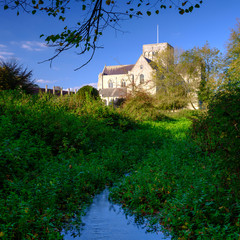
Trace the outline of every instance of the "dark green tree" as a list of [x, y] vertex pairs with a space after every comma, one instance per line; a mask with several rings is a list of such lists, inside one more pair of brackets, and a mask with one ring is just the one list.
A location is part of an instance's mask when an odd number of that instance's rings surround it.
[[10, 90], [19, 89], [24, 91], [27, 93], [32, 93], [34, 88], [38, 87], [38, 85], [36, 85], [32, 79], [32, 71], [27, 70], [27, 68], [25, 68], [17, 62], [13, 60], [11, 61], [1, 61], [0, 64], [0, 90]]
[[82, 99], [84, 100], [88, 97], [92, 99], [96, 99], [95, 100], [99, 99], [99, 93], [97, 89], [91, 86], [87, 85], [85, 86], [84, 86], [77, 91], [77, 95]]

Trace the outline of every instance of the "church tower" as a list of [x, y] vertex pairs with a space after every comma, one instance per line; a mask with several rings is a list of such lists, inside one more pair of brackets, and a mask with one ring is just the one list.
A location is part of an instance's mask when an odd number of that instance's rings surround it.
[[174, 49], [170, 44], [166, 43], [157, 43], [155, 44], [147, 44], [143, 45], [143, 51], [142, 55], [146, 58], [152, 60], [154, 60], [154, 56], [159, 52], [167, 50], [169, 50], [169, 51], [173, 58], [174, 54]]

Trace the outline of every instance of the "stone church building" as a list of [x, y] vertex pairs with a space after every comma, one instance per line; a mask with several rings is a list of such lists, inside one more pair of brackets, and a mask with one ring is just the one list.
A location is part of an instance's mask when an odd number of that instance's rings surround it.
[[155, 71], [150, 64], [156, 54], [166, 50], [169, 51], [172, 56], [174, 56], [174, 48], [170, 44], [166, 43], [158, 43], [154, 44], [149, 44], [143, 45], [143, 50], [142, 54], [139, 58], [135, 64], [125, 65], [105, 66], [102, 72], [98, 77], [98, 89], [101, 97], [105, 102], [107, 106], [109, 103], [125, 97], [135, 89], [140, 89], [138, 90], [144, 91], [153, 95], [157, 93], [157, 88], [155, 84], [152, 80], [153, 71]]

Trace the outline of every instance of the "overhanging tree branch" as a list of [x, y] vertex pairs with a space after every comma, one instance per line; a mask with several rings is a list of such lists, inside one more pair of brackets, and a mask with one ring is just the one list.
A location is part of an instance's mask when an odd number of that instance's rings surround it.
[[[181, 14], [192, 12], [194, 8], [199, 8], [202, 2], [201, 0], [186, 1], [182, 0], [175, 1], [169, 0], [156, 0], [152, 1], [144, 0], [120, 0], [79, 0], [78, 4], [81, 4], [82, 9], [82, 13], [85, 13], [85, 17], [80, 17], [80, 20], [76, 23], [76, 27], [65, 27], [63, 32], [57, 34], [53, 34], [45, 37], [48, 46], [55, 48], [55, 53], [52, 57], [42, 62], [50, 62], [50, 66], [53, 60], [59, 56], [60, 54], [73, 48], [82, 49], [76, 54], [81, 55], [91, 50], [92, 53], [89, 59], [76, 70], [84, 66], [92, 59], [97, 48], [97, 41], [103, 33], [106, 27], [110, 27], [116, 30], [120, 30], [117, 27], [122, 20], [144, 15], [150, 16], [152, 13], [159, 14], [161, 10], [174, 7]], [[19, 10], [21, 9], [26, 12], [34, 15], [38, 12], [45, 12], [48, 16], [57, 17], [61, 21], [65, 21], [66, 17], [65, 12], [70, 11], [73, 6], [74, 0], [17, 0], [0, 0], [0, 3], [6, 11], [8, 9], [17, 10], [17, 15], [19, 15]], [[40, 37], [44, 37], [43, 33]]]

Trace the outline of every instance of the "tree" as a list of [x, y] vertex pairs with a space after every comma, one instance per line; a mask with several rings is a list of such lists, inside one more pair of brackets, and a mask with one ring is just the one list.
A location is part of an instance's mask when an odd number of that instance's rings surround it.
[[88, 61], [78, 68], [79, 69], [88, 63], [92, 58], [97, 47], [97, 40], [102, 35], [105, 28], [110, 27], [117, 29], [121, 20], [129, 18], [138, 17], [142, 15], [146, 15], [150, 16], [154, 11], [158, 15], [162, 9], [171, 8], [175, 8], [181, 14], [192, 12], [194, 8], [199, 8], [202, 3], [202, 0], [194, 0], [190, 1], [186, 0], [173, 1], [169, 0], [162, 2], [162, 0], [149, 1], [139, 0], [134, 1], [132, 0], [123, 1], [105, 0], [80, 0], [75, 2], [68, 0], [52, 0], [48, 1], [44, 0], [18, 0], [14, 1], [10, 0], [0, 0], [0, 4], [2, 4], [5, 10], [10, 9], [16, 10], [18, 15], [22, 9], [26, 12], [33, 14], [40, 12], [46, 13], [49, 16], [55, 17], [64, 22], [66, 18], [66, 11], [70, 11], [72, 8], [76, 8], [75, 4], [81, 4], [81, 10], [79, 14], [80, 18], [74, 26], [65, 26], [63, 32], [46, 36], [44, 37], [49, 46], [55, 47], [57, 53], [47, 60], [51, 62], [64, 51], [74, 48], [79, 48], [80, 50], [78, 54], [80, 55], [92, 50], [92, 54]]
[[89, 97], [96, 100], [97, 99], [99, 98], [99, 93], [97, 89], [91, 86], [87, 85], [85, 86], [84, 86], [78, 90], [77, 94], [80, 98], [84, 100], [88, 97]]
[[157, 88], [157, 92], [156, 96], [159, 102], [160, 108], [167, 109], [177, 109], [185, 107], [188, 103], [187, 98], [187, 93], [185, 88], [185, 84], [184, 80], [179, 71], [177, 63], [177, 59], [170, 50], [161, 51], [161, 52], [155, 55], [155, 59], [151, 64], [155, 70], [153, 73], [153, 80], [155, 83]]
[[[192, 82], [188, 81], [189, 82], [188, 86], [190, 91], [193, 89], [198, 89], [198, 96], [199, 100], [207, 105], [218, 89], [222, 84], [224, 80], [224, 76], [223, 72], [224, 68], [224, 59], [222, 53], [216, 48], [211, 48], [208, 42], [201, 48], [195, 47], [187, 51], [181, 56], [180, 64], [182, 72], [190, 78]], [[200, 82], [194, 80], [199, 79], [199, 75], [201, 76]]]
[[201, 79], [202, 64], [200, 56], [199, 57], [193, 49], [192, 50], [188, 50], [182, 53], [179, 58], [178, 69], [178, 71], [184, 79], [184, 86], [187, 93], [187, 97], [189, 102], [193, 108], [193, 109], [197, 109], [196, 108], [194, 103], [198, 102], [198, 98], [197, 93], [199, 91], [199, 87]]
[[240, 82], [240, 21], [238, 18], [237, 23], [235, 29], [232, 29], [230, 37], [227, 48], [227, 63], [228, 65], [226, 74], [228, 79], [231, 83], [235, 83]]
[[34, 88], [38, 87], [31, 78], [32, 78], [32, 71], [28, 71], [27, 68], [23, 68], [23, 66], [18, 64], [17, 62], [13, 60], [14, 61], [10, 61], [6, 62], [2, 61], [0, 63], [0, 90], [8, 90], [19, 89], [23, 90], [27, 93], [32, 93], [33, 89]]

